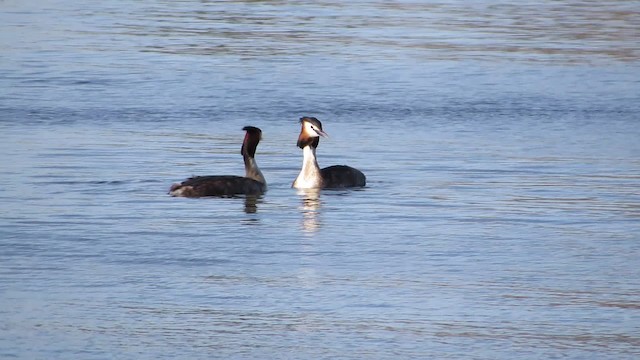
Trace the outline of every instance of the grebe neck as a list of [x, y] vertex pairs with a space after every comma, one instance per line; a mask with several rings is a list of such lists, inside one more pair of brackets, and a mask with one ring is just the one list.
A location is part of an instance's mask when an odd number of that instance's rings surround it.
[[318, 188], [322, 187], [322, 178], [319, 166], [318, 165], [316, 157], [316, 147], [309, 145], [303, 147], [303, 164], [300, 172], [293, 184], [294, 188], [304, 189], [311, 188]]
[[255, 180], [262, 183], [266, 185], [266, 181], [256, 162], [255, 158], [250, 156], [244, 156], [245, 172], [245, 177]]

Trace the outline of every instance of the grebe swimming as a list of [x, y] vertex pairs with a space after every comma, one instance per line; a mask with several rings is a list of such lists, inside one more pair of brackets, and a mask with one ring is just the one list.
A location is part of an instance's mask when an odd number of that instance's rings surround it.
[[258, 143], [261, 140], [262, 132], [259, 128], [251, 126], [247, 126], [242, 129], [246, 132], [241, 150], [244, 159], [245, 171], [245, 177], [229, 175], [213, 176], [198, 176], [192, 177], [180, 183], [173, 184], [170, 189], [169, 194], [173, 196], [192, 197], [220, 196], [247, 195], [259, 195], [264, 193], [267, 189], [266, 181], [255, 160], [255, 154]]
[[322, 129], [322, 125], [320, 121], [313, 117], [303, 117], [300, 119], [301, 127], [301, 131], [296, 145], [303, 150], [303, 163], [301, 171], [291, 186], [300, 189], [323, 188], [333, 188], [362, 187], [366, 185], [366, 177], [362, 172], [354, 168], [344, 165], [336, 165], [320, 169], [317, 162], [316, 155], [316, 149], [318, 146], [320, 136], [327, 137], [327, 135]]

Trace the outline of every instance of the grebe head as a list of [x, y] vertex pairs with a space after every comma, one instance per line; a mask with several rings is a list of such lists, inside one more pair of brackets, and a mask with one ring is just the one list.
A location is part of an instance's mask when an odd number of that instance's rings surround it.
[[301, 128], [301, 132], [297, 144], [298, 147], [303, 148], [309, 145], [313, 146], [314, 148], [318, 146], [320, 136], [325, 137], [329, 137], [322, 129], [322, 124], [317, 118], [313, 117], [300, 117]]
[[255, 157], [256, 148], [262, 137], [262, 132], [259, 128], [251, 126], [246, 126], [242, 129], [246, 132], [245, 137], [243, 142], [241, 150], [241, 154], [245, 157]]

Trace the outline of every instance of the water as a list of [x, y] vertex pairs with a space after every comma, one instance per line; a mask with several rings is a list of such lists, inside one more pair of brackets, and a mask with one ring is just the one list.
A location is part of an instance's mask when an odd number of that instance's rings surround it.
[[[393, 2], [183, 1], [105, 1], [82, 5], [69, 1], [20, 2], [0, 1], [0, 169], [0, 357], [29, 359], [176, 358], [423, 358], [472, 359], [555, 358], [634, 359], [640, 355], [640, 122], [639, 5], [629, 1], [524, 4], [492, 1]], [[265, 134], [256, 157], [269, 183], [269, 193], [258, 199], [180, 199], [167, 196], [169, 184], [194, 174], [243, 174], [239, 149], [244, 125], [260, 126]], [[330, 136], [318, 149], [320, 166], [345, 163], [361, 169], [369, 179], [363, 190], [301, 193], [289, 188], [301, 165], [301, 152], [295, 147], [299, 116], [318, 116]]]

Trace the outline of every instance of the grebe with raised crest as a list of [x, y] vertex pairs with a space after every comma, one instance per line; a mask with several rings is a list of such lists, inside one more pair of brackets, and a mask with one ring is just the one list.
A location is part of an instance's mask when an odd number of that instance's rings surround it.
[[298, 176], [293, 183], [292, 187], [300, 189], [325, 188], [335, 188], [362, 187], [366, 185], [366, 177], [360, 170], [344, 165], [336, 165], [320, 169], [316, 157], [316, 150], [319, 144], [319, 137], [329, 137], [322, 129], [322, 124], [316, 117], [303, 117], [300, 119], [301, 127], [301, 131], [296, 145], [303, 150], [303, 163], [302, 168]]
[[259, 195], [264, 193], [267, 189], [266, 181], [255, 160], [255, 154], [257, 146], [262, 137], [262, 133], [261, 129], [251, 126], [247, 126], [242, 129], [246, 132], [241, 150], [243, 156], [245, 168], [245, 177], [229, 175], [199, 176], [192, 177], [180, 183], [173, 184], [170, 189], [169, 194], [173, 196], [190, 197], [224, 196], [245, 195]]

